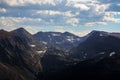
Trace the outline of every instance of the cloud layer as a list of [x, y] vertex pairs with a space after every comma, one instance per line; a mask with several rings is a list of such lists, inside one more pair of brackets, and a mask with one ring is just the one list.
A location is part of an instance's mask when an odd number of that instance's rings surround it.
[[118, 0], [43, 0], [45, 1], [41, 0], [0, 0], [0, 25], [1, 27], [14, 26], [18, 27], [23, 26], [44, 26], [81, 26], [79, 25], [88, 26], [101, 25], [105, 25], [109, 22], [120, 23], [120, 18], [118, 18], [120, 15], [120, 1]]

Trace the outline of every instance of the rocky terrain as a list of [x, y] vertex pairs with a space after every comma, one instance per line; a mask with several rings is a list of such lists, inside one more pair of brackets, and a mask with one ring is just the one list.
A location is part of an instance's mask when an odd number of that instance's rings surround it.
[[[0, 30], [0, 80], [65, 80], [86, 79], [86, 78], [93, 79], [114, 79], [118, 77], [119, 79], [120, 71], [120, 33], [110, 33], [102, 31], [93, 31], [87, 35], [81, 38], [72, 34], [68, 32], [63, 33], [55, 32], [40, 32], [36, 34], [33, 35], [31, 34], [23, 28], [20, 28], [9, 32], [4, 30]], [[59, 44], [61, 45], [57, 45], [57, 42], [61, 43]]]

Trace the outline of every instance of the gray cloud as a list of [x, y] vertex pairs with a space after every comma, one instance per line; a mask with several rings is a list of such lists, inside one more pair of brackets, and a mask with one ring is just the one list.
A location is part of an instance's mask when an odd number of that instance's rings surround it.
[[114, 11], [119, 12], [120, 10], [120, 6], [118, 6], [118, 3], [120, 3], [120, 0], [100, 0], [100, 3], [103, 4], [110, 4], [109, 9], [108, 7], [107, 11]]
[[116, 4], [120, 2], [120, 0], [98, 0], [102, 3], [105, 3]]

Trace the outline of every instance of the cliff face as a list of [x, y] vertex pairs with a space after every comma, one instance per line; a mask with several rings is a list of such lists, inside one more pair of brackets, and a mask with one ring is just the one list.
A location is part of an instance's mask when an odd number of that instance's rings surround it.
[[82, 40], [78, 46], [78, 47], [75, 48], [71, 50], [71, 57], [73, 57], [83, 61], [84, 60], [92, 59], [94, 58], [101, 59], [105, 57], [111, 56], [111, 54], [115, 54], [120, 52], [120, 37], [119, 39], [120, 34], [110, 33], [99, 31], [93, 31], [85, 37], [84, 40]]
[[32, 49], [28, 43], [24, 41], [21, 37], [17, 36], [16, 35], [11, 33], [12, 32], [6, 32], [8, 31], [1, 30], [0, 33], [0, 79], [2, 79], [3, 80], [9, 78], [7, 79], [14, 80], [32, 80], [34, 79], [36, 74], [38, 74], [36, 73], [42, 70], [42, 69], [39, 58], [40, 58], [38, 54]]
[[82, 37], [79, 37], [71, 33], [67, 32], [62, 33], [60, 32], [39, 32], [33, 35], [33, 36], [46, 44], [51, 46], [59, 48], [65, 51], [68, 51], [72, 48], [78, 46], [79, 42], [81, 38]]

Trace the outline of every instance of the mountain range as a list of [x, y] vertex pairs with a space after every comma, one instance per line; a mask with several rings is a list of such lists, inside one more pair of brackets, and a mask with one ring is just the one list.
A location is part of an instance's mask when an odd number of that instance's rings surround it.
[[85, 37], [84, 36], [84, 41], [81, 42], [77, 47], [72, 49], [71, 52], [71, 56], [77, 58], [81, 60], [85, 60], [90, 59], [95, 57], [99, 57], [101, 59], [106, 56], [111, 56], [115, 54], [118, 54], [120, 51], [120, 42], [119, 44], [120, 38], [120, 34], [118, 33], [111, 33], [100, 31], [93, 31], [90, 33]]
[[67, 32], [62, 33], [60, 32], [39, 32], [33, 35], [35, 39], [36, 38], [40, 41], [41, 41], [46, 44], [51, 46], [66, 50], [67, 51], [73, 48], [74, 47], [76, 47], [78, 45], [81, 38], [71, 33]]
[[31, 34], [23, 28], [20, 28], [9, 32], [4, 30], [0, 30], [0, 80], [71, 80], [80, 79], [88, 77], [91, 79], [95, 79], [99, 78], [103, 79], [103, 78], [107, 79], [110, 78], [119, 77], [120, 73], [120, 33], [112, 33], [101, 31], [93, 31], [91, 32], [87, 35], [83, 37], [80, 37], [68, 32], [61, 33], [59, 32], [39, 32], [35, 34]]

